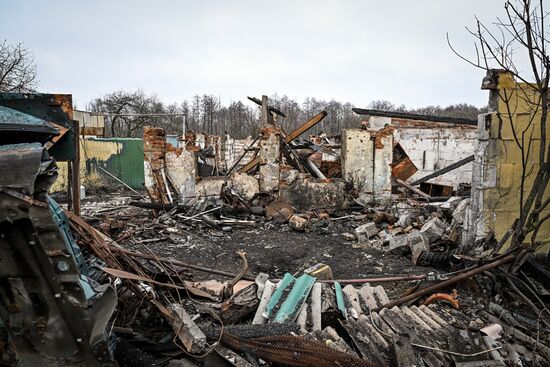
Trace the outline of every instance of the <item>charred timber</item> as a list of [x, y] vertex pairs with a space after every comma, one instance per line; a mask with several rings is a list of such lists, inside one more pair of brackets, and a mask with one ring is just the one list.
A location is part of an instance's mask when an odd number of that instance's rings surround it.
[[473, 120], [464, 118], [450, 117], [429, 115], [425, 115], [406, 113], [385, 111], [368, 109], [354, 108], [353, 109], [354, 112], [360, 115], [377, 116], [405, 119], [414, 120], [419, 120], [423, 121], [444, 123], [457, 124], [477, 126], [477, 120]]

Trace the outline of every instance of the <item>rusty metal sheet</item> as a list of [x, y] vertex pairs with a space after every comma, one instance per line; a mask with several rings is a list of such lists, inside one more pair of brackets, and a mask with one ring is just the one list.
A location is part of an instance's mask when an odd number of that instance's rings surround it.
[[392, 176], [404, 181], [405, 181], [413, 175], [418, 171], [417, 167], [415, 165], [404, 150], [399, 143], [396, 143], [393, 148], [392, 169]]
[[409, 157], [405, 158], [396, 164], [392, 166], [392, 175], [395, 177], [400, 179], [404, 181], [408, 179], [418, 171], [417, 167], [414, 164]]

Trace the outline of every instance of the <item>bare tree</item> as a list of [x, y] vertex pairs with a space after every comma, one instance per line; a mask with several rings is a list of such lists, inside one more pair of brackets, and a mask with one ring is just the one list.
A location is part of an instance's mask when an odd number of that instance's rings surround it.
[[8, 44], [5, 40], [0, 42], [0, 92], [27, 92], [34, 91], [36, 84], [36, 80], [37, 74], [33, 56], [31, 52], [24, 47], [21, 43], [14, 45]]
[[[177, 134], [181, 133], [182, 117], [176, 114], [187, 113], [186, 128], [191, 131], [219, 135], [227, 133], [234, 137], [243, 138], [250, 135], [256, 136], [261, 128], [258, 106], [237, 101], [224, 105], [218, 97], [206, 94], [193, 96], [191, 100], [176, 104], [164, 104], [155, 96], [147, 95], [142, 90], [132, 91], [118, 90], [96, 99], [88, 106], [92, 111], [111, 114], [107, 121], [107, 126], [110, 136], [139, 136], [142, 127], [146, 124], [164, 127], [168, 133]], [[342, 103], [335, 100], [327, 101], [314, 98], [307, 98], [301, 103], [285, 95], [281, 97], [274, 95], [269, 98], [271, 104], [286, 113], [287, 117], [278, 117], [277, 122], [287, 131], [292, 131], [305, 121], [322, 110], [326, 110], [329, 114], [322, 125], [316, 126], [312, 133], [340, 134], [342, 128], [358, 128], [362, 117], [353, 112], [351, 102]], [[459, 104], [446, 107], [426, 107], [422, 113], [432, 113], [436, 115], [447, 115], [466, 117], [482, 112], [475, 107], [464, 104]], [[375, 109], [407, 111], [404, 105], [396, 106], [387, 101], [374, 101], [368, 106]], [[162, 113], [173, 115], [171, 116], [158, 117], [120, 116], [116, 115], [144, 113]]]
[[130, 92], [120, 90], [108, 94], [91, 102], [88, 108], [94, 112], [98, 112], [107, 114], [110, 127], [110, 135], [114, 137], [137, 137], [141, 135], [143, 127], [147, 125], [160, 126], [167, 128], [171, 126], [170, 122], [164, 116], [139, 116], [149, 114], [162, 114], [167, 113], [164, 104], [154, 95], [147, 95], [141, 90]]
[[406, 108], [404, 105], [398, 106], [395, 105], [389, 101], [385, 100], [374, 100], [369, 104], [369, 108], [372, 109], [384, 111], [401, 112], [406, 112]]
[[[475, 29], [468, 29], [475, 39], [476, 57], [468, 58], [454, 50], [447, 36], [449, 45], [455, 54], [475, 67], [486, 71], [488, 79], [497, 74], [494, 69], [510, 73], [516, 80], [525, 83], [513, 93], [504, 89], [495, 91], [498, 95], [497, 103], [503, 103], [504, 111], [490, 105], [497, 114], [500, 124], [509, 123], [514, 139], [521, 154], [521, 164], [522, 168], [519, 197], [519, 217], [513, 229], [512, 246], [519, 246], [530, 234], [532, 247], [546, 243], [548, 239], [537, 241], [537, 234], [544, 223], [550, 219], [550, 215], [540, 216], [544, 209], [550, 205], [550, 199], [543, 200], [550, 178], [550, 151], [547, 138], [547, 122], [549, 97], [550, 59], [548, 52], [548, 14], [544, 7], [544, 1], [519, 0], [505, 2], [506, 17], [489, 26], [476, 19]], [[520, 125], [516, 115], [516, 107], [519, 100], [530, 108], [529, 120], [526, 124]], [[536, 141], [533, 137], [535, 125], [539, 125], [540, 133], [538, 156], [534, 155]], [[528, 188], [527, 179], [534, 166], [538, 166], [532, 186]], [[528, 72], [519, 72], [525, 64]], [[496, 80], [487, 80], [488, 83], [496, 84]]]

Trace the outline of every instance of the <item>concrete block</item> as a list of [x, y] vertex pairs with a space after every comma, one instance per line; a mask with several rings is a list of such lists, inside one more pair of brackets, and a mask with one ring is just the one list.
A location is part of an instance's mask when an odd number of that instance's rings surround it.
[[346, 205], [346, 193], [345, 184], [342, 179], [338, 179], [324, 180], [310, 177], [306, 178], [299, 177], [290, 185], [281, 185], [279, 197], [294, 207], [300, 210], [327, 209], [345, 209]]
[[295, 230], [300, 231], [305, 231], [309, 223], [307, 219], [301, 217], [296, 215], [294, 215], [290, 218], [289, 222], [290, 226]]
[[254, 177], [245, 173], [235, 173], [230, 176], [228, 183], [228, 188], [235, 190], [239, 194], [246, 200], [251, 200], [259, 191], [259, 185], [258, 180]]
[[389, 251], [395, 254], [399, 255], [403, 255], [407, 254], [410, 250], [408, 243], [407, 235], [403, 235], [401, 236], [396, 236], [392, 238], [390, 238], [389, 245]]
[[259, 170], [259, 180], [260, 190], [263, 192], [270, 192], [279, 188], [279, 178], [280, 172], [279, 168], [280, 146], [280, 135], [276, 133], [271, 133], [266, 138], [262, 138], [259, 143], [260, 150], [259, 155], [261, 163]]
[[177, 189], [179, 196], [183, 199], [195, 197], [196, 193], [195, 191], [196, 175], [196, 152], [180, 149], [169, 151], [165, 155], [166, 174]]
[[422, 253], [431, 251], [428, 240], [424, 234], [420, 231], [415, 231], [407, 235], [408, 244], [412, 254], [412, 260], [413, 264], [416, 264], [419, 257]]
[[426, 222], [423, 226], [420, 231], [424, 235], [425, 235], [429, 243], [432, 243], [441, 238], [445, 231], [446, 227], [444, 223], [437, 217], [434, 217]]
[[228, 178], [225, 176], [211, 176], [207, 177], [203, 177], [196, 185], [195, 187], [196, 193], [197, 198], [205, 198], [214, 197], [219, 198], [221, 193], [221, 189], [224, 183], [228, 182]]
[[174, 331], [186, 349], [190, 353], [202, 353], [206, 347], [206, 335], [202, 332], [182, 306], [178, 304], [169, 304], [168, 309], [172, 314], [173, 318], [169, 320]]
[[342, 131], [342, 176], [346, 182], [350, 182], [358, 192], [372, 195], [374, 186], [373, 175], [373, 167], [374, 163], [373, 150], [373, 143], [371, 139], [371, 134], [367, 131], [359, 129], [346, 129]]
[[378, 229], [375, 223], [374, 222], [370, 222], [360, 226], [355, 229], [355, 233], [359, 242], [365, 242], [367, 241], [378, 234]]
[[420, 231], [413, 231], [405, 235], [400, 235], [390, 238], [390, 242], [389, 249], [392, 253], [400, 255], [405, 255], [412, 252], [413, 256], [413, 263], [415, 263], [421, 253], [425, 251], [429, 251], [429, 242], [425, 234]]
[[463, 224], [468, 213], [468, 210], [470, 206], [470, 199], [468, 198], [463, 200], [456, 206], [456, 207], [452, 214], [454, 221], [459, 224]]

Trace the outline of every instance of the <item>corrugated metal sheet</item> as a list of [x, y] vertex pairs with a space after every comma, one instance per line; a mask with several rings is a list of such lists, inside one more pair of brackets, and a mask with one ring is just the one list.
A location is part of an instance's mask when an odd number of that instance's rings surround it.
[[[81, 183], [86, 188], [116, 185], [120, 185], [97, 168], [99, 166], [105, 169], [134, 189], [144, 189], [144, 169], [143, 140], [135, 138], [100, 138], [90, 137], [81, 140], [81, 146], [80, 150], [81, 154], [80, 167]], [[51, 192], [60, 192], [66, 190], [66, 184], [67, 170], [66, 165], [58, 162], [59, 172], [59, 178], [51, 188]]]
[[[84, 140], [82, 154], [81, 158], [85, 163], [86, 168], [85, 175], [96, 175], [99, 171], [97, 168], [98, 165], [105, 169], [130, 186], [135, 189], [143, 189], [144, 181], [143, 146], [143, 139], [129, 138], [88, 138]], [[110, 147], [115, 142], [118, 151], [106, 156], [99, 152], [102, 145]]]
[[98, 169], [93, 166], [100, 164], [104, 169], [110, 172], [128, 185], [134, 189], [143, 189], [143, 184], [145, 181], [145, 177], [143, 169], [143, 139], [121, 138], [91, 138], [86, 140], [109, 143], [113, 142], [121, 145], [118, 154], [111, 155], [108, 160], [102, 161], [92, 156], [86, 160], [86, 166], [88, 171], [88, 166], [92, 169]]
[[[370, 311], [390, 302], [385, 290], [382, 286], [372, 286], [366, 284], [359, 288], [347, 284], [343, 289], [339, 283], [332, 284], [315, 283], [320, 290], [316, 296], [313, 292], [301, 292], [306, 298], [304, 303], [292, 309], [300, 309], [300, 314], [296, 321], [303, 332], [313, 332], [326, 327], [324, 320], [321, 324], [322, 313], [336, 315], [340, 320], [340, 326], [344, 329], [362, 358], [379, 365], [394, 365], [394, 337], [405, 334], [410, 336], [410, 341], [417, 346], [414, 353], [422, 366], [433, 367], [450, 366], [457, 362], [486, 360], [491, 363], [491, 355], [487, 353], [469, 357], [442, 353], [439, 349], [469, 354], [486, 350], [480, 333], [468, 331], [454, 325], [467, 324], [467, 317], [444, 307], [428, 306], [405, 306], [382, 309], [379, 313]], [[275, 286], [279, 288], [273, 293], [273, 287], [269, 287], [267, 281], [264, 290], [267, 296], [262, 295], [262, 302], [255, 315], [253, 324], [260, 324], [276, 322], [272, 314], [278, 315], [283, 309], [282, 305], [290, 296], [289, 288], [295, 289], [290, 283], [296, 283], [295, 278], [289, 274]], [[266, 303], [270, 305], [271, 315], [267, 318], [265, 313], [258, 317]], [[429, 348], [418, 348], [419, 344]]]

